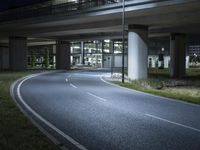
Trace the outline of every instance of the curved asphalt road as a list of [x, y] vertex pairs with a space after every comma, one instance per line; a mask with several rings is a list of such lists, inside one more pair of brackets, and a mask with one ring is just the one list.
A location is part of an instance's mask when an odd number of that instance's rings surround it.
[[22, 79], [15, 84], [12, 91], [15, 99], [19, 105], [28, 115], [32, 119], [54, 137], [60, 141], [60, 146], [65, 146], [71, 149], [92, 150], [200, 150], [200, 106], [174, 101], [168, 100], [164, 98], [129, 90], [111, 85], [103, 81], [101, 77], [105, 73], [99, 72], [80, 71], [74, 72], [68, 72], [60, 71]]

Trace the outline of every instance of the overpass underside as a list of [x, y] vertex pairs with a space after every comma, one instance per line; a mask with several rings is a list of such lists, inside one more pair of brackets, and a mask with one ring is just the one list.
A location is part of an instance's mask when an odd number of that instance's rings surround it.
[[[14, 70], [25, 70], [27, 65], [27, 47], [30, 45], [35, 45], [48, 44], [49, 40], [54, 42], [56, 50], [56, 69], [70, 69], [70, 42], [75, 41], [103, 40], [108, 39], [122, 39], [122, 3], [117, 1], [110, 1], [110, 3], [94, 3], [94, 1], [90, 1], [83, 3], [73, 2], [53, 5], [44, 4], [46, 5], [28, 6], [21, 8], [17, 8], [12, 10], [8, 10], [0, 13], [1, 18], [0, 29], [1, 47], [9, 47], [9, 56], [5, 56], [5, 58], [9, 57], [9, 69]], [[147, 59], [149, 46], [149, 39], [156, 38], [168, 37], [170, 50], [170, 77], [181, 77], [185, 75], [185, 61], [187, 41], [187, 36], [195, 34], [199, 35], [200, 15], [200, 0], [130, 0], [125, 2], [125, 20], [126, 28], [125, 37], [128, 42], [128, 76], [132, 79], [147, 78], [147, 69], [148, 63]]]

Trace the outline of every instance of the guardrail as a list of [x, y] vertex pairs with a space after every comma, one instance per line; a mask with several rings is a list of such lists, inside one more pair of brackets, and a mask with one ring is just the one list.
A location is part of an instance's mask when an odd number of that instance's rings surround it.
[[[52, 4], [51, 0], [49, 0], [47, 3], [43, 4], [34, 5], [13, 9], [2, 12], [0, 12], [0, 22], [4, 22], [23, 19], [38, 17], [45, 16], [50, 16], [59, 15], [69, 16], [74, 14], [78, 14], [88, 12], [92, 12], [101, 10], [106, 10], [115, 8], [116, 9], [122, 8], [122, 5], [120, 4], [122, 0], [80, 0], [77, 2], [68, 2], [60, 4], [56, 4], [56, 5]], [[148, 0], [125, 0], [126, 2], [126, 8], [131, 7], [140, 6], [145, 8], [145, 5], [151, 5], [155, 7], [159, 6], [159, 4], [168, 5], [172, 5], [177, 4], [195, 2], [200, 0]]]
[[1, 12], [0, 13], [0, 21], [3, 22], [7, 21], [23, 19], [36, 17], [41, 16], [47, 16], [61, 14], [63, 13], [64, 14], [70, 13], [75, 11], [79, 11], [90, 8], [117, 3], [121, 1], [119, 0], [90, 0], [86, 1], [83, 1], [85, 2], [79, 1], [78, 3], [76, 2], [68, 2], [60, 4], [54, 5], [51, 2], [51, 1], [44, 3], [40, 5], [33, 5], [11, 9]]

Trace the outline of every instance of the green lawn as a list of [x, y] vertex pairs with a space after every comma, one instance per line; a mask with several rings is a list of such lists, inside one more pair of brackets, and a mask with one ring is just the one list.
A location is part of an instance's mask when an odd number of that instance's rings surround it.
[[[149, 69], [149, 72], [150, 76], [160, 76], [169, 77], [169, 69], [155, 69], [151, 68], [153, 69]], [[189, 68], [191, 69], [186, 69], [186, 77], [195, 77], [200, 78], [200, 67], [199, 69], [195, 68]]]
[[10, 86], [14, 80], [29, 74], [33, 72], [28, 71], [30, 72], [1, 72], [0, 75], [0, 150], [58, 150], [58, 148], [45, 136], [34, 126], [32, 124], [20, 111], [16, 106], [16, 105], [12, 99], [11, 99], [9, 91], [10, 90]]
[[122, 83], [117, 81], [113, 81], [113, 83], [132, 89], [149, 93], [153, 94], [167, 97], [185, 101], [193, 103], [200, 104], [200, 69], [187, 69], [186, 76], [185, 78], [179, 79], [170, 79], [169, 77], [169, 73], [168, 69], [150, 69], [149, 72], [149, 77], [148, 79], [136, 80], [132, 81], [129, 83]]

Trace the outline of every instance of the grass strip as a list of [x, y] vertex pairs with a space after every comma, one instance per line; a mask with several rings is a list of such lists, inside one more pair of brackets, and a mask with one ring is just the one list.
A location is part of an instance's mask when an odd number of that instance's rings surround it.
[[0, 75], [0, 149], [3, 150], [42, 150], [46, 149], [51, 150], [58, 150], [58, 147], [55, 145], [32, 124], [21, 112], [17, 107], [15, 103], [12, 99], [9, 92], [10, 92], [10, 87], [12, 83], [13, 82], [17, 79], [32, 73], [34, 73], [30, 71], [26, 72], [1, 72]]
[[198, 104], [200, 104], [200, 69], [187, 69], [185, 78], [179, 79], [173, 79], [169, 78], [169, 70], [167, 69], [149, 69], [149, 78], [147, 79], [136, 80], [132, 81], [129, 83], [122, 83], [118, 81], [112, 81], [112, 83], [125, 87], [136, 90], [152, 94], [166, 97]]

